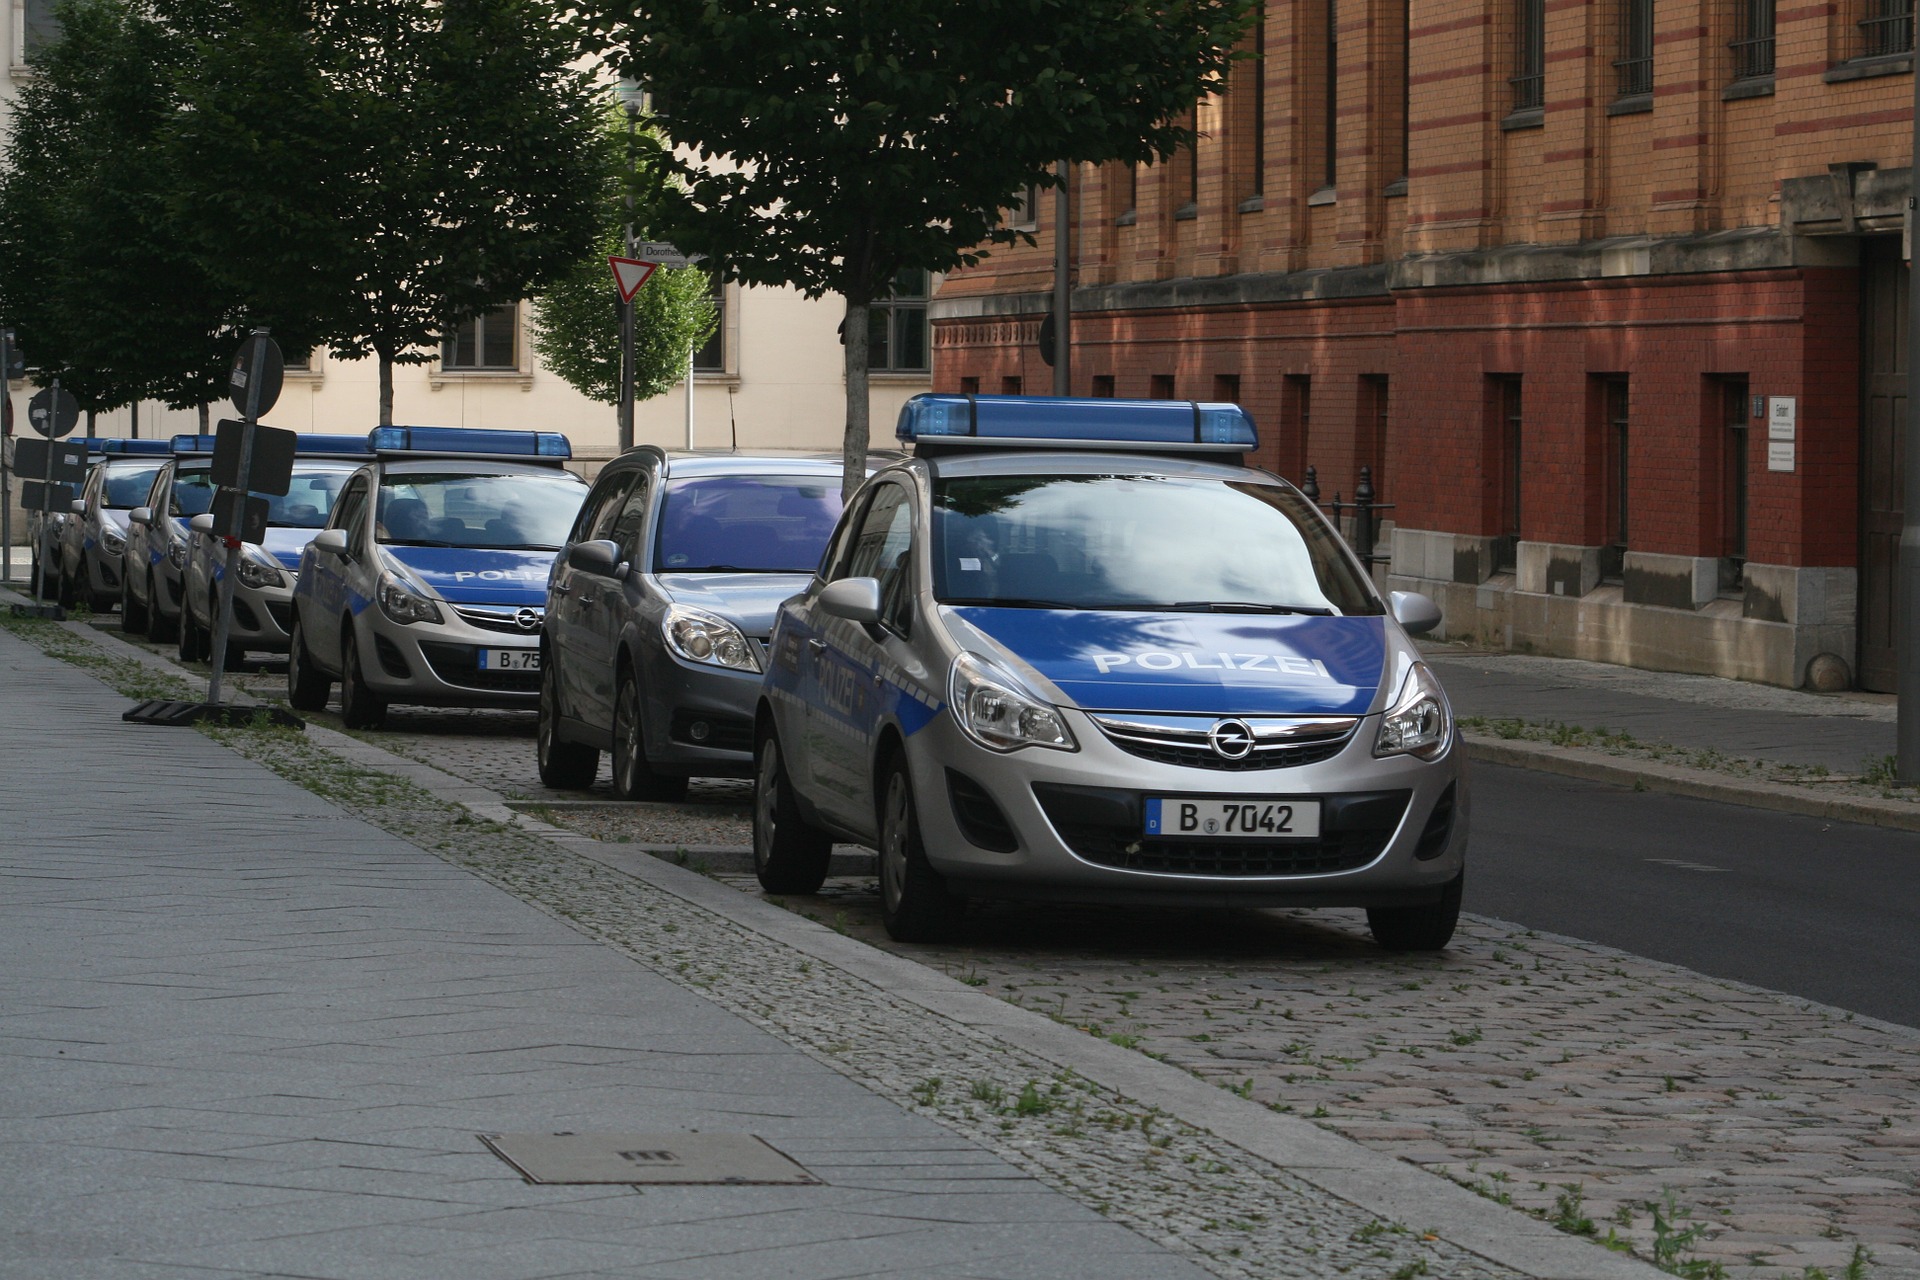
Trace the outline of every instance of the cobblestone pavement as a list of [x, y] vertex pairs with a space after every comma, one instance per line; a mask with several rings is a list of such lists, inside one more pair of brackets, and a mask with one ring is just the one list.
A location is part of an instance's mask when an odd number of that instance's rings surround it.
[[[1570, 1226], [1630, 1241], [1641, 1255], [1722, 1264], [1733, 1277], [1840, 1276], [1864, 1244], [1880, 1279], [1920, 1275], [1920, 1034], [1565, 938], [1540, 936], [1498, 921], [1470, 918], [1444, 957], [1388, 957], [1370, 944], [1359, 912], [1177, 913], [989, 904], [974, 915], [964, 945], [902, 948], [884, 939], [871, 875], [855, 869], [793, 907], [849, 934], [928, 964], [1011, 1001], [1180, 1065], [1199, 1075]], [[609, 842], [744, 844], [744, 792], [720, 783], [705, 806], [597, 806], [549, 810], [552, 819]], [[533, 776], [530, 726], [454, 734], [446, 720], [379, 740], [508, 794], [542, 798]], [[750, 893], [758, 892], [743, 856], [710, 852], [688, 862]]]

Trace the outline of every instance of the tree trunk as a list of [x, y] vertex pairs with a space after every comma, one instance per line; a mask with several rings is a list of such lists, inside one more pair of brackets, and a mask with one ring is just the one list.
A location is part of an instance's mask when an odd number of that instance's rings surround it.
[[864, 481], [870, 429], [868, 303], [848, 297], [844, 323], [846, 419], [843, 447], [843, 501], [849, 500]]
[[198, 405], [199, 430], [201, 434], [208, 434], [210, 427], [210, 405], [207, 401]]
[[379, 403], [378, 426], [393, 426], [393, 406], [394, 392], [393, 375], [394, 361], [390, 351], [382, 347], [376, 349], [379, 362]]

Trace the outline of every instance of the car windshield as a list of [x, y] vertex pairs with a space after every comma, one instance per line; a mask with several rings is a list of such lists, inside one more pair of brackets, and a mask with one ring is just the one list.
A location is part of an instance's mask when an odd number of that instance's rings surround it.
[[318, 530], [325, 525], [335, 500], [352, 472], [351, 468], [302, 466], [296, 463], [286, 495], [264, 495], [268, 504], [268, 526], [275, 527]]
[[377, 509], [377, 537], [382, 544], [557, 551], [563, 544], [588, 488], [566, 472], [550, 474], [401, 473], [382, 476]]
[[937, 483], [931, 546], [935, 597], [945, 603], [1044, 608], [1270, 613], [1373, 614], [1384, 612], [1333, 533], [1301, 495], [1281, 485], [1200, 478], [1117, 474], [951, 477]]
[[725, 571], [811, 573], [816, 567], [843, 507], [837, 476], [726, 475], [669, 481], [664, 494], [655, 553], [655, 572]]
[[159, 469], [158, 464], [146, 463], [121, 464], [109, 462], [102, 482], [102, 504], [105, 508], [121, 510], [134, 508], [145, 504]]
[[190, 471], [177, 469], [170, 490], [170, 514], [175, 517], [188, 518], [207, 512], [211, 506], [215, 491], [209, 470], [203, 468]]

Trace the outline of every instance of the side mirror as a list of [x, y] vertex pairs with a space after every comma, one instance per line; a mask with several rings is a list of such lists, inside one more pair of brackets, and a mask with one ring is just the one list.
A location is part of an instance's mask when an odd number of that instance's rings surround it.
[[1395, 591], [1390, 594], [1391, 610], [1395, 618], [1409, 635], [1423, 635], [1430, 632], [1440, 624], [1443, 615], [1437, 603], [1423, 593]]
[[134, 508], [129, 512], [128, 519], [130, 525], [145, 527], [151, 523], [152, 515], [150, 508], [144, 506]]
[[817, 598], [819, 608], [826, 614], [861, 624], [869, 625], [877, 623], [881, 616], [881, 588], [878, 580], [870, 577], [840, 579], [824, 587]]
[[317, 551], [330, 554], [343, 555], [348, 551], [348, 539], [346, 533], [339, 529], [327, 529], [322, 531], [312, 540], [312, 544]]
[[610, 540], [601, 539], [575, 543], [569, 546], [566, 553], [566, 564], [576, 571], [607, 577], [617, 577], [621, 559], [619, 545]]
[[84, 516], [86, 511], [86, 502], [82, 499], [74, 499], [71, 503], [71, 510], [73, 514]]
[[190, 529], [196, 533], [211, 535], [214, 530], [214, 517], [210, 512], [193, 516], [189, 522]]

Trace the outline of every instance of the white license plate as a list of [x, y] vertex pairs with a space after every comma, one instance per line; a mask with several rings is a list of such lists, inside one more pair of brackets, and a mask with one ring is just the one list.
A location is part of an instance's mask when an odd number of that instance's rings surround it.
[[540, 667], [540, 652], [536, 649], [481, 649], [478, 655], [478, 667], [483, 670], [508, 671], [538, 671]]
[[1146, 799], [1145, 834], [1151, 837], [1176, 838], [1190, 837], [1255, 840], [1316, 839], [1320, 834], [1320, 803], [1315, 800], [1280, 800], [1262, 799], [1242, 801], [1208, 799], [1152, 798]]

